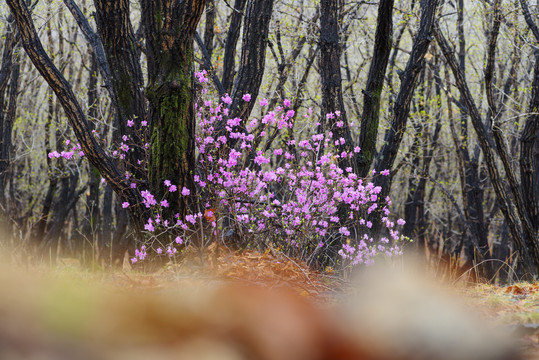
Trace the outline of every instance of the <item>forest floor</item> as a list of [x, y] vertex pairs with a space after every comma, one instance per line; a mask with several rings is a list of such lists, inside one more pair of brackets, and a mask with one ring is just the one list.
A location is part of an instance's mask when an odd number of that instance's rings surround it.
[[[283, 289], [302, 299], [314, 300], [322, 309], [335, 307], [354, 290], [353, 280], [345, 280], [334, 274], [323, 274], [309, 270], [306, 265], [288, 258], [277, 252], [260, 253], [247, 251], [240, 254], [210, 247], [205, 253], [189, 252], [180, 264], [169, 264], [158, 270], [148, 273], [132, 270], [126, 262], [123, 270], [112, 272], [83, 270], [76, 259], [60, 259], [55, 269], [30, 268], [31, 277], [30, 286], [21, 285], [28, 281], [10, 277], [6, 271], [0, 272], [0, 284], [5, 290], [16, 289], [12, 299], [24, 312], [28, 312], [26, 307], [42, 309], [41, 300], [34, 300], [31, 305], [20, 303], [20, 297], [54, 299], [52, 309], [47, 308], [46, 312], [53, 313], [61, 307], [61, 313], [71, 318], [59, 326], [54, 319], [53, 325], [72, 331], [74, 319], [81, 319], [80, 308], [87, 307], [88, 289], [99, 288], [101, 298], [105, 292], [107, 300], [111, 291], [126, 294], [133, 300], [133, 307], [156, 307], [155, 303], [147, 299], [157, 294], [176, 294], [179, 288], [183, 294], [202, 289], [217, 288], [229, 283], [239, 283], [257, 288], [262, 287], [278, 293]], [[539, 285], [535, 284], [519, 283], [510, 286], [480, 285], [467, 286], [452, 284], [450, 291], [465, 303], [467, 307], [493, 322], [495, 326], [516, 337], [516, 345], [527, 359], [539, 359]], [[39, 359], [42, 351], [54, 353], [52, 359], [68, 359], [72, 355], [71, 351], [58, 350], [48, 338], [38, 340], [34, 350], [38, 356], [7, 357], [0, 347], [0, 358], [27, 359]], [[242, 295], [232, 295], [248, 308], [257, 296], [263, 299], [258, 301], [264, 304], [269, 293], [256, 293], [247, 292]], [[195, 350], [196, 358], [204, 359], [240, 359], [236, 356], [226, 357], [220, 348], [216, 357], [214, 352], [204, 357]], [[201, 319], [214, 316], [222, 316], [214, 305], [205, 304], [205, 309]], [[79, 332], [88, 338], [104, 336], [95, 330], [81, 330], [77, 324], [75, 333]], [[3, 290], [0, 294], [0, 314], [5, 313], [5, 306], [13, 307], [6, 297], [2, 295]], [[5, 341], [9, 318], [0, 327], [0, 345]], [[144, 359], [149, 355], [140, 349], [128, 355], [132, 359]], [[51, 295], [49, 291], [51, 280], [54, 284], [61, 283], [59, 292]], [[82, 289], [84, 301], [79, 303], [80, 293], [70, 293], [73, 288]], [[144, 318], [138, 322], [151, 329], [148, 318]], [[37, 290], [33, 281], [37, 281], [47, 291]], [[158, 325], [166, 329], [171, 326], [153, 319]], [[177, 330], [191, 332], [195, 325], [185, 325], [187, 329]], [[281, 353], [267, 359], [284, 359]], [[278, 321], [290, 322], [283, 313]], [[125, 358], [126, 354], [105, 358], [112, 359]], [[190, 358], [193, 353], [184, 354], [177, 359]], [[165, 304], [162, 311], [167, 313], [173, 311]], [[144, 297], [143, 301], [134, 300], [133, 295]], [[18, 274], [28, 273], [28, 269], [17, 270]], [[428, 297], [428, 291], [420, 294], [421, 298]], [[99, 358], [103, 355], [88, 356], [88, 359]], [[267, 302], [273, 304], [276, 300], [267, 298]], [[136, 327], [137, 319], [129, 326]], [[252, 325], [241, 323], [251, 330]], [[221, 299], [217, 302], [226, 302], [226, 297]], [[126, 325], [117, 325], [122, 330]], [[88, 313], [81, 318], [87, 320]], [[21, 322], [15, 316], [13, 321]], [[243, 319], [247, 323], [255, 321]], [[25, 339], [29, 337], [25, 329]], [[486, 355], [485, 359], [495, 359]], [[160, 358], [167, 359], [166, 354]]]
[[482, 284], [456, 289], [467, 299], [485, 316], [495, 321], [500, 326], [504, 327], [517, 336], [519, 345], [527, 356], [531, 359], [539, 359], [539, 287], [537, 283], [527, 283], [523, 282], [507, 286], [498, 286], [487, 284]]

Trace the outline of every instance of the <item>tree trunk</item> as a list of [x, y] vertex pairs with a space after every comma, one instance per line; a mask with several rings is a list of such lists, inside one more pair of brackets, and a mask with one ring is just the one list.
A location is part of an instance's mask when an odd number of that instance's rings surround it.
[[[248, 118], [254, 106], [264, 74], [265, 64], [265, 57], [268, 40], [269, 27], [272, 16], [274, 0], [249, 0], [246, 7], [243, 31], [242, 46], [242, 50], [238, 73], [235, 79], [231, 97], [233, 101], [231, 105], [232, 117], [238, 117], [244, 120]], [[252, 100], [246, 103], [242, 98], [247, 93], [251, 95]]]
[[534, 78], [532, 89], [532, 94], [525, 126], [520, 135], [520, 164], [521, 186], [523, 198], [526, 199], [525, 206], [532, 225], [536, 237], [539, 230], [539, 53], [535, 55]]
[[[86, 200], [86, 215], [82, 227], [81, 241], [78, 245], [81, 251], [81, 257], [82, 263], [90, 265], [92, 259], [95, 259], [94, 246], [100, 244], [100, 234], [99, 201], [99, 186], [101, 177], [97, 169], [88, 163], [88, 187], [89, 191]], [[89, 53], [90, 61], [90, 73], [88, 79], [88, 115], [92, 120], [98, 117], [97, 109], [99, 104], [97, 91], [98, 63], [94, 53], [90, 49]], [[90, 122], [91, 129], [94, 130], [93, 122]]]
[[[333, 0], [321, 0], [320, 5], [320, 69], [322, 100], [320, 125], [318, 133], [325, 133], [328, 131], [333, 131], [335, 140], [342, 138], [346, 141], [336, 146], [336, 151], [339, 156], [344, 152], [348, 154], [354, 154], [353, 150], [355, 145], [352, 139], [345, 109], [342, 92], [341, 63], [340, 65], [341, 52], [339, 20], [342, 2]], [[347, 156], [338, 158], [338, 164], [342, 169], [351, 168], [356, 168], [353, 160]], [[341, 121], [344, 125], [340, 126], [336, 125], [337, 121]], [[331, 113], [335, 114], [333, 117], [325, 117]], [[336, 116], [336, 112], [340, 112], [340, 116]]]
[[[525, 205], [536, 239], [539, 229], [539, 49], [534, 46], [535, 63], [531, 97], [529, 105], [528, 115], [525, 126], [521, 133], [520, 142], [520, 170], [522, 195], [526, 200]], [[539, 29], [533, 20], [527, 4], [525, 0], [520, 0], [525, 19], [537, 42], [539, 42]]]
[[[14, 123], [16, 118], [17, 108], [17, 99], [19, 91], [20, 75], [20, 64], [18, 60], [13, 65], [9, 83], [9, 91], [8, 95], [7, 108], [3, 118], [0, 122], [1, 138], [0, 161], [0, 204], [6, 204], [4, 194], [5, 187], [11, 161], [12, 143], [12, 132]], [[0, 105], [0, 112], [3, 112], [3, 110]]]
[[[18, 64], [13, 68], [13, 55], [17, 42], [15, 35], [16, 31], [12, 16], [10, 16], [7, 23], [2, 54], [2, 60], [0, 70], [0, 204], [7, 212], [7, 205], [5, 195], [7, 180], [9, 160], [9, 153], [12, 145], [11, 138], [11, 134], [14, 118], [10, 107], [14, 107], [15, 103], [11, 104], [11, 96], [15, 102], [17, 96], [20, 68]], [[11, 87], [7, 100], [6, 98], [6, 90]]]
[[363, 110], [361, 121], [359, 144], [361, 151], [359, 157], [360, 161], [358, 165], [358, 176], [365, 177], [368, 173], [374, 158], [378, 133], [381, 96], [387, 67], [392, 46], [392, 38], [393, 26], [392, 19], [394, 0], [381, 0], [379, 4], [373, 56], [370, 67], [366, 86], [363, 92], [364, 96]]
[[[401, 84], [399, 92], [393, 108], [393, 113], [391, 121], [391, 127], [386, 133], [384, 139], [384, 143], [376, 159], [375, 165], [375, 169], [379, 171], [392, 168], [395, 160], [405, 131], [410, 108], [410, 104], [417, 84], [417, 80], [423, 67], [425, 56], [429, 48], [432, 38], [432, 32], [439, 1], [437, 0], [421, 0], [421, 17], [418, 32], [414, 40], [411, 53], [405, 69], [401, 76]], [[379, 195], [379, 199], [385, 199], [390, 192], [391, 182], [391, 176], [377, 176], [374, 180], [375, 186], [381, 186], [382, 190]], [[381, 228], [381, 213], [377, 211], [371, 214], [373, 226], [373, 234], [378, 234]]]
[[[152, 191], [157, 201], [167, 198], [170, 205], [162, 215], [167, 219], [173, 219], [176, 213], [182, 218], [189, 212], [192, 197], [180, 195], [183, 186], [194, 192], [195, 188], [193, 179], [195, 163], [194, 133], [195, 129], [193, 77], [193, 41], [197, 25], [203, 12], [205, 0], [161, 0], [157, 1], [141, 0], [146, 40], [149, 82], [147, 92], [150, 107], [149, 111], [151, 139], [149, 177]], [[168, 196], [168, 188], [164, 185], [163, 180], [169, 180], [178, 187], [179, 191]]]
[[205, 23], [204, 40], [204, 44], [211, 61], [211, 59], [213, 52], [214, 34], [216, 33], [214, 32], [216, 13], [215, 0], [207, 0], [206, 13]]
[[225, 46], [225, 52], [223, 62], [223, 70], [222, 83], [226, 93], [231, 93], [234, 82], [235, 70], [235, 60], [236, 48], [240, 33], [243, 14], [247, 0], [235, 0], [232, 12], [229, 29], [227, 35]]
[[[144, 85], [142, 71], [138, 58], [139, 58], [136, 41], [130, 18], [129, 0], [118, 0], [114, 1], [102, 0], [94, 0], [96, 11], [96, 17], [97, 29], [104, 47], [111, 72], [115, 98], [113, 102], [120, 117], [117, 125], [119, 136], [128, 135], [134, 143], [139, 145], [131, 148], [126, 157], [127, 161], [127, 169], [138, 181], [142, 182], [146, 180], [145, 170], [137, 163], [144, 159], [144, 151], [142, 141], [138, 136], [137, 130], [140, 126], [140, 120], [146, 120], [146, 102], [142, 90]], [[135, 126], [127, 127], [127, 120], [135, 120]]]
[[74, 18], [87, 41], [92, 48], [97, 61], [99, 70], [107, 90], [113, 103], [115, 109], [118, 109], [115, 92], [113, 88], [111, 70], [106, 58], [105, 52], [100, 38], [94, 31], [80, 9], [73, 0], [64, 0], [64, 3]]

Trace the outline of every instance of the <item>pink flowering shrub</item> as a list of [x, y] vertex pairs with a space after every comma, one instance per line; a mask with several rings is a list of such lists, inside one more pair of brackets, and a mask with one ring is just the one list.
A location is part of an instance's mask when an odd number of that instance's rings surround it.
[[[249, 239], [249, 243], [254, 246], [275, 246], [289, 254], [311, 262], [330, 244], [340, 238], [345, 239], [343, 248], [339, 252], [341, 258], [353, 264], [372, 264], [376, 255], [381, 253], [391, 256], [402, 253], [396, 242], [401, 239], [393, 221], [389, 220], [389, 210], [385, 205], [381, 210], [384, 214], [383, 221], [388, 230], [390, 239], [384, 238], [377, 241], [366, 235], [372, 224], [361, 216], [377, 210], [380, 188], [360, 178], [349, 169], [340, 169], [337, 164], [338, 157], [351, 157], [355, 154], [333, 154], [335, 142], [343, 143], [344, 139], [333, 139], [333, 134], [314, 134], [300, 141], [289, 140], [283, 147], [267, 146], [270, 134], [292, 126], [296, 113], [288, 108], [290, 102], [286, 99], [281, 106], [259, 119], [252, 119], [245, 122], [238, 118], [228, 118], [228, 108], [222, 103], [216, 104], [206, 100], [197, 106], [199, 130], [196, 139], [199, 154], [200, 175], [195, 176], [195, 181], [208, 196], [207, 206], [222, 215], [227, 214], [240, 237]], [[218, 124], [226, 121], [226, 135], [216, 136], [215, 132]], [[224, 151], [226, 143], [232, 139], [237, 140], [237, 146], [229, 151]], [[338, 215], [340, 206], [345, 208], [346, 218], [341, 220]], [[260, 103], [263, 108], [267, 103], [264, 98]], [[383, 171], [381, 176], [389, 176], [389, 171]], [[198, 77], [204, 77], [204, 73], [199, 73]], [[227, 95], [222, 100], [226, 104]]]
[[[392, 256], [402, 254], [398, 243], [402, 240], [397, 228], [405, 223], [401, 218], [396, 223], [390, 220], [389, 199], [385, 199], [383, 207], [379, 208], [381, 188], [353, 173], [351, 168], [341, 169], [338, 165], [338, 158], [354, 156], [361, 149], [355, 148], [352, 153], [336, 153], [335, 145], [344, 144], [344, 138], [335, 139], [331, 130], [326, 134], [306, 134], [302, 140], [287, 139], [283, 136], [276, 136], [292, 128], [296, 115], [290, 107], [290, 100], [284, 100], [282, 106], [268, 110], [264, 116], [247, 120], [229, 117], [229, 106], [233, 101], [227, 93], [217, 104], [212, 101], [207, 88], [203, 87], [196, 109], [197, 123], [196, 143], [198, 154], [196, 171], [194, 177], [197, 189], [179, 189], [168, 180], [163, 179], [170, 193], [178, 192], [184, 197], [194, 192], [200, 195], [200, 212], [187, 215], [184, 219], [162, 219], [160, 210], [169, 206], [167, 198], [157, 199], [146, 189], [140, 189], [145, 206], [151, 209], [153, 214], [144, 227], [148, 235], [145, 245], [139, 248], [131, 260], [134, 263], [145, 259], [149, 250], [160, 256], [172, 257], [178, 253], [177, 246], [188, 244], [199, 225], [209, 224], [209, 230], [204, 234], [209, 240], [222, 241], [225, 235], [232, 233], [246, 245], [263, 249], [272, 247], [312, 264], [328, 254], [328, 249], [333, 248], [335, 243], [343, 245], [337, 251], [345, 265], [373, 264], [377, 255]], [[383, 211], [382, 221], [389, 235], [376, 240], [367, 234], [372, 225], [366, 218], [372, 211]], [[126, 136], [112, 155], [123, 159], [132, 146]], [[179, 234], [172, 242], [163, 244], [160, 235], [171, 230]], [[202, 86], [208, 82], [204, 71], [194, 74]], [[263, 98], [258, 104], [264, 109], [269, 102]], [[377, 176], [389, 176], [389, 170], [381, 170]], [[327, 114], [328, 119], [338, 118], [340, 113]], [[251, 95], [245, 94], [242, 99], [246, 102], [251, 101]], [[138, 124], [131, 119], [127, 124], [130, 128]], [[143, 130], [146, 122], [141, 122], [137, 125]], [[336, 126], [343, 126], [342, 121], [335, 121]], [[121, 207], [127, 208], [131, 204], [124, 202]], [[310, 110], [305, 116], [307, 122], [311, 114]], [[144, 166], [144, 158], [139, 165]], [[136, 179], [132, 182], [136, 188]]]

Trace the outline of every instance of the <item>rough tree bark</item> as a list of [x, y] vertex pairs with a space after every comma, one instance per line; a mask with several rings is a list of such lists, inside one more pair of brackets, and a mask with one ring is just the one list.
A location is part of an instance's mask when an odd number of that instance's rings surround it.
[[204, 34], [204, 44], [210, 58], [210, 60], [213, 53], [214, 34], [216, 33], [214, 32], [216, 13], [215, 0], [207, 0], [206, 9], [205, 29]]
[[[19, 64], [13, 66], [13, 54], [17, 43], [16, 34], [16, 26], [11, 15], [7, 20], [6, 30], [3, 37], [4, 43], [2, 53], [2, 61], [0, 65], [0, 205], [6, 210], [5, 190], [7, 181], [7, 171], [9, 163], [9, 153], [12, 145], [11, 140], [12, 119], [10, 119], [10, 106], [16, 106], [10, 104], [12, 93], [16, 100], [17, 89], [12, 86], [18, 84], [19, 70]], [[6, 100], [6, 93], [11, 83], [11, 89]]]
[[127, 119], [135, 119], [144, 120], [146, 116], [145, 102], [142, 91], [143, 81], [142, 71], [138, 59], [135, 37], [129, 15], [130, 15], [129, 0], [110, 1], [102, 0], [95, 0], [97, 30], [104, 48], [111, 73], [112, 81], [115, 92], [116, 100], [119, 106], [120, 118], [119, 129], [124, 135], [127, 128], [126, 123]]
[[[241, 58], [237, 75], [235, 79], [231, 97], [233, 101], [231, 105], [232, 117], [248, 118], [254, 106], [264, 74], [266, 51], [268, 40], [269, 27], [272, 15], [274, 0], [249, 0], [246, 7], [243, 30]], [[246, 103], [242, 98], [245, 93], [249, 93], [253, 99]]]
[[[401, 76], [401, 84], [400, 89], [393, 107], [393, 113], [391, 121], [391, 127], [386, 133], [384, 139], [384, 143], [375, 161], [375, 169], [380, 171], [386, 169], [392, 169], [395, 160], [405, 131], [410, 109], [410, 104], [417, 84], [417, 80], [424, 64], [424, 59], [432, 40], [432, 32], [439, 1], [437, 0], [421, 0], [421, 17], [418, 32], [415, 38], [410, 55], [404, 71]], [[381, 186], [382, 188], [379, 198], [384, 200], [389, 193], [391, 185], [391, 176], [377, 176], [374, 180], [375, 186]], [[381, 223], [380, 218], [382, 213], [378, 212], [372, 212], [373, 234], [379, 233]]]
[[[130, 11], [129, 0], [108, 1], [104, 0], [95, 0], [97, 30], [102, 42], [111, 74], [111, 80], [114, 90], [114, 102], [118, 117], [116, 124], [118, 136], [128, 135], [136, 145], [142, 142], [138, 137], [137, 129], [141, 120], [146, 120], [146, 101], [142, 90], [144, 84], [141, 66], [139, 60], [135, 36], [130, 19]], [[137, 162], [143, 159], [143, 146], [136, 146], [131, 149], [126, 156], [127, 162], [127, 169], [139, 181], [145, 180], [145, 171]], [[133, 127], [127, 127], [127, 120], [135, 120], [137, 125]]]
[[[0, 122], [1, 137], [0, 162], [0, 203], [5, 204], [4, 191], [6, 185], [6, 181], [10, 166], [12, 155], [12, 132], [16, 117], [17, 111], [17, 100], [19, 92], [20, 78], [20, 62], [17, 58], [12, 66], [9, 84], [9, 90], [5, 115]], [[16, 49], [14, 56], [18, 56]], [[4, 111], [3, 110], [0, 105], [0, 111]]]
[[[532, 225], [536, 237], [539, 230], [539, 48], [537, 44], [533, 48], [535, 59], [534, 74], [532, 88], [532, 93], [529, 105], [528, 115], [525, 126], [521, 133], [520, 144], [520, 170], [522, 195], [526, 201], [525, 206]], [[531, 15], [527, 4], [525, 0], [519, 0], [527, 23], [532, 32], [537, 43], [539, 43], [539, 30]]]
[[[342, 1], [328, 0], [321, 0], [320, 5], [320, 60], [319, 69], [321, 81], [321, 85], [322, 99], [320, 125], [317, 133], [325, 133], [328, 129], [334, 133], [334, 139], [344, 138], [345, 142], [336, 146], [339, 155], [345, 152], [348, 154], [354, 154], [353, 150], [356, 145], [352, 139], [343, 99], [342, 90], [341, 65], [340, 60], [342, 51], [340, 40], [340, 28], [339, 19], [342, 8]], [[353, 160], [347, 157], [339, 157], [338, 162], [339, 166], [344, 169], [350, 167], [357, 171]], [[326, 114], [340, 112], [340, 116], [332, 118], [327, 118]], [[336, 121], [342, 121], [344, 126], [336, 126]]]
[[232, 87], [234, 83], [235, 69], [235, 60], [236, 48], [240, 33], [242, 18], [244, 15], [243, 11], [244, 11], [247, 0], [235, 0], [233, 8], [226, 40], [225, 45], [225, 52], [223, 62], [223, 71], [222, 82], [225, 92], [231, 93]]
[[364, 98], [359, 139], [358, 143], [361, 149], [358, 166], [358, 176], [362, 177], [366, 176], [374, 159], [379, 123], [380, 108], [381, 96], [385, 79], [385, 75], [392, 46], [392, 38], [393, 26], [392, 19], [394, 0], [381, 0], [378, 9], [377, 23], [373, 55], [371, 62], [366, 86], [363, 92]]
[[[254, 106], [264, 74], [265, 64], [265, 57], [268, 40], [269, 27], [272, 16], [274, 0], [248, 0], [246, 7], [243, 29], [243, 33], [241, 55], [238, 73], [235, 77], [234, 84], [232, 89], [223, 83], [224, 89], [231, 92], [232, 103], [230, 106], [230, 118], [238, 117], [244, 119], [248, 118]], [[214, 133], [214, 137], [224, 135], [226, 122], [222, 122], [217, 125]], [[238, 143], [238, 139], [230, 139], [227, 143], [227, 148], [232, 150]], [[250, 94], [252, 99], [248, 103], [242, 99], [245, 94]], [[223, 82], [227, 82], [227, 72], [230, 70], [224, 69]], [[254, 147], [249, 162], [254, 158]], [[228, 48], [228, 38], [226, 47]]]
[[156, 199], [163, 199], [169, 190], [162, 182], [166, 179], [177, 185], [180, 190], [168, 197], [170, 205], [162, 216], [172, 219], [176, 213], [183, 218], [188, 212], [191, 204], [190, 197], [181, 195], [181, 190], [184, 186], [194, 192], [193, 172], [195, 167], [194, 118], [194, 94], [192, 65], [193, 61], [193, 42], [197, 25], [203, 12], [205, 0], [141, 0], [143, 23], [146, 41], [148, 68], [148, 85], [146, 93], [149, 101], [149, 112], [151, 139], [149, 175], [151, 188]]

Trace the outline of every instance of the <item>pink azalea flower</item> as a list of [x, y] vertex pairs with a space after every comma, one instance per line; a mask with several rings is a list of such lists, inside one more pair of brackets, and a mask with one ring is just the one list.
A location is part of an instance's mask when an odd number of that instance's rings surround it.
[[232, 104], [232, 100], [230, 96], [227, 94], [224, 95], [226, 96], [221, 97], [222, 102], [228, 105]]
[[152, 223], [148, 223], [144, 225], [145, 230], [146, 230], [150, 232], [153, 232], [155, 229]]

